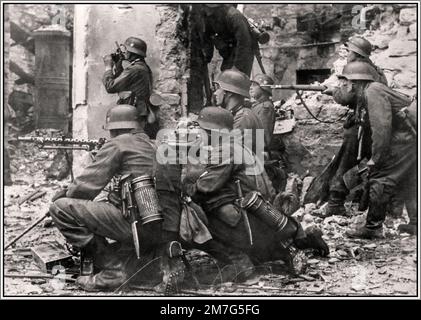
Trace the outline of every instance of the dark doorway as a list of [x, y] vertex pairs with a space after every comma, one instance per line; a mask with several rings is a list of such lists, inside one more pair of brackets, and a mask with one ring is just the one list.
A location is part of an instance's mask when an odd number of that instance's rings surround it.
[[296, 71], [297, 84], [311, 84], [316, 81], [321, 83], [322, 82], [329, 78], [331, 74], [331, 70], [329, 69], [302, 69]]

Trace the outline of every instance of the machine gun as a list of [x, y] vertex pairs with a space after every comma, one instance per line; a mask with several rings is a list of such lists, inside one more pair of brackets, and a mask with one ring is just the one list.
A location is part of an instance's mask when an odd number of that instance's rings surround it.
[[84, 150], [96, 153], [102, 146], [106, 142], [106, 138], [94, 139], [77, 139], [67, 138], [63, 136], [59, 138], [46, 138], [38, 136], [19, 136], [16, 140], [23, 142], [34, 143], [38, 145], [40, 149], [54, 149], [77, 150]]
[[284, 85], [281, 84], [277, 85], [261, 85], [261, 87], [270, 87], [271, 89], [282, 90], [291, 90], [314, 91], [319, 91], [321, 92], [326, 90], [327, 88], [326, 86], [320, 85], [299, 85], [301, 84], [293, 85]]

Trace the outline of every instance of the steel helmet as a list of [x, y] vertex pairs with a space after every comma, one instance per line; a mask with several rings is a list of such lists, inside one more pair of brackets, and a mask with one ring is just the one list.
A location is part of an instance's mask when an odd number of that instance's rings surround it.
[[247, 75], [240, 71], [232, 69], [228, 69], [223, 71], [215, 82], [220, 86], [220, 88], [226, 91], [235, 93], [245, 97], [249, 99], [249, 91], [251, 83], [249, 78]]
[[218, 107], [211, 106], [213, 107], [209, 107], [203, 108], [199, 114], [197, 121], [199, 125], [202, 129], [213, 130], [218, 130], [225, 129], [232, 130], [234, 121], [233, 115], [228, 110]]
[[375, 76], [373, 75], [377, 74], [377, 72], [371, 65], [365, 62], [358, 61], [354, 61], [347, 64], [343, 69], [342, 74], [337, 77], [341, 78], [344, 78], [350, 80], [362, 80], [375, 81]]
[[369, 58], [371, 54], [372, 48], [372, 46], [370, 42], [364, 38], [356, 36], [355, 37], [351, 37], [345, 45], [346, 46], [348, 50], [352, 51], [366, 58]]
[[129, 105], [121, 104], [123, 105], [118, 105], [113, 107], [108, 110], [106, 117], [106, 123], [103, 128], [107, 130], [122, 129], [136, 129], [140, 128], [140, 124], [138, 121], [138, 112], [135, 106]]
[[143, 57], [146, 57], [147, 47], [147, 46], [146, 42], [139, 38], [134, 37], [130, 37], [128, 38], [127, 38], [124, 44], [126, 48], [127, 51], [134, 53]]
[[274, 83], [273, 79], [269, 76], [265, 74], [259, 74], [254, 77], [254, 79], [250, 81], [256, 83], [263, 88], [261, 89], [271, 94], [272, 94], [272, 90], [270, 86], [274, 84]]

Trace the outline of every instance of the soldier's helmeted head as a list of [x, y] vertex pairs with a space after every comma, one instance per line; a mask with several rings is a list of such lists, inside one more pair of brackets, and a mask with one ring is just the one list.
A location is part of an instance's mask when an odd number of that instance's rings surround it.
[[142, 57], [140, 58], [145, 58], [146, 56], [147, 50], [147, 46], [146, 42], [139, 38], [135, 37], [130, 37], [125, 40], [124, 45], [125, 50], [124, 55], [127, 60], [131, 60], [132, 56], [134, 58]]
[[258, 74], [251, 80], [250, 95], [252, 97], [255, 99], [258, 99], [264, 95], [269, 96], [273, 95], [272, 94], [272, 90], [270, 87], [266, 87], [274, 84], [274, 83], [273, 79], [269, 76], [265, 74]]
[[139, 117], [136, 107], [129, 105], [122, 104], [111, 107], [108, 111], [106, 115], [106, 119], [104, 127], [105, 130], [109, 130], [111, 137], [114, 137], [121, 134], [132, 131], [134, 129], [139, 129], [144, 126], [145, 120], [143, 117]]
[[346, 106], [354, 105], [359, 96], [362, 94], [361, 89], [366, 86], [367, 82], [371, 82], [375, 81], [373, 74], [377, 71], [368, 63], [359, 61], [355, 61], [347, 64], [344, 68], [342, 72], [338, 77], [340, 80], [340, 84], [338, 92], [334, 95], [334, 99], [336, 102]]
[[234, 69], [227, 69], [222, 72], [214, 83], [218, 87], [214, 94], [217, 106], [221, 106], [225, 108], [229, 108], [230, 100], [244, 101], [244, 99], [250, 97], [249, 92], [251, 83], [249, 77], [241, 71]]
[[232, 114], [227, 110], [220, 107], [213, 106], [202, 109], [198, 117], [197, 122], [200, 128], [206, 132], [209, 144], [217, 144], [220, 142], [219, 139], [215, 139], [215, 134], [219, 136], [225, 136], [229, 135], [233, 128], [234, 122], [234, 118]]
[[348, 52], [347, 61], [348, 63], [351, 62], [359, 60], [368, 59], [369, 59], [372, 50], [372, 46], [370, 42], [364, 38], [359, 36], [354, 36], [349, 39], [348, 42], [346, 42], [345, 46]]

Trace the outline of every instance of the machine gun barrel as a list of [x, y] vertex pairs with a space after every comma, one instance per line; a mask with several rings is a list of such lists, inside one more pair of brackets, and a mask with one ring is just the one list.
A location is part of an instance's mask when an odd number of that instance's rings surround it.
[[95, 149], [100, 149], [107, 140], [103, 138], [97, 139], [75, 139], [63, 137], [57, 138], [32, 137], [19, 136], [16, 140], [23, 142], [30, 142], [38, 144], [43, 149], [65, 149], [82, 150], [91, 151]]
[[263, 87], [270, 87], [271, 89], [286, 90], [294, 90], [313, 91], [323, 91], [327, 89], [327, 87], [322, 85], [298, 85], [300, 84], [294, 85], [284, 85], [281, 84], [277, 85], [260, 85]]

